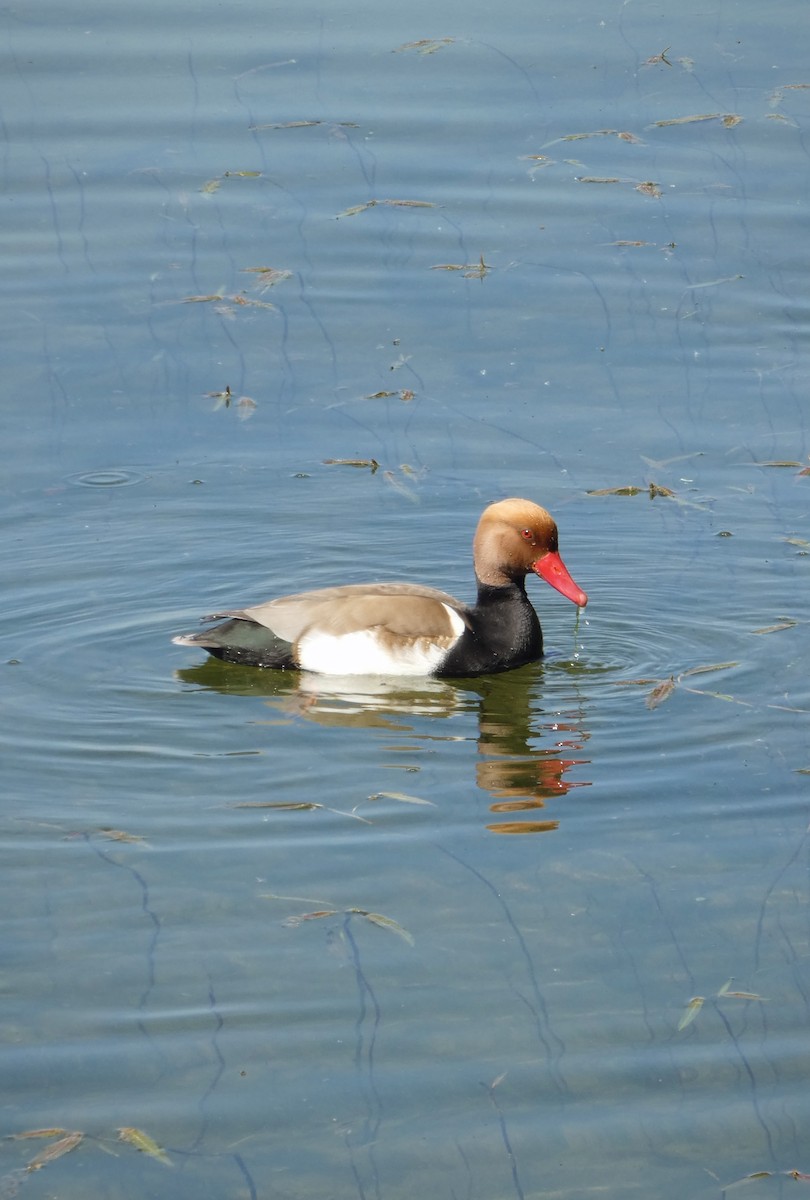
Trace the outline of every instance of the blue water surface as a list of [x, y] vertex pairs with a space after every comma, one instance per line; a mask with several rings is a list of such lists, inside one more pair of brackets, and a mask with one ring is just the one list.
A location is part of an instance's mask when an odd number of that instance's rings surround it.
[[[3, 198], [3, 553], [0, 909], [4, 918], [0, 1196], [442, 1199], [716, 1197], [743, 1180], [748, 1197], [792, 1195], [810, 1173], [808, 1077], [808, 550], [808, 133], [810, 86], [801, 5], [582, 3], [276, 5], [247, 0], [67, 6], [35, 0], [0, 13]], [[329, 680], [226, 666], [169, 641], [207, 613], [306, 588], [369, 579], [416, 579], [471, 598], [471, 534], [485, 504], [525, 495], [556, 515], [564, 560], [591, 600], [582, 616], [538, 580], [528, 585], [545, 627], [546, 659], [502, 676], [466, 681]]]

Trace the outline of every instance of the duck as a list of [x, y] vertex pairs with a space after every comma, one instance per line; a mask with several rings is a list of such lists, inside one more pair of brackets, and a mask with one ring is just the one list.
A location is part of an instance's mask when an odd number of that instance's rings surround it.
[[581, 609], [589, 598], [570, 575], [559, 553], [557, 524], [547, 510], [526, 499], [509, 498], [490, 504], [481, 515], [473, 540], [473, 563], [477, 586], [476, 602], [471, 606], [436, 588], [408, 582], [378, 582], [329, 587], [280, 597], [249, 607], [214, 614], [201, 618], [202, 623], [220, 622], [201, 632], [182, 634], [171, 639], [176, 645], [200, 648], [222, 661], [267, 669], [294, 670], [332, 676], [377, 675], [468, 677], [506, 671], [541, 659], [544, 650], [541, 624], [526, 592], [526, 576], [533, 572]]

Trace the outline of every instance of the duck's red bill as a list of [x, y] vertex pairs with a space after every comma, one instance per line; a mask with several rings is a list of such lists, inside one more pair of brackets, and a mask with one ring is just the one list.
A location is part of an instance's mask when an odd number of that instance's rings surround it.
[[587, 595], [574, 581], [558, 553], [551, 551], [532, 564], [532, 569], [550, 585], [579, 607], [586, 607], [588, 600]]

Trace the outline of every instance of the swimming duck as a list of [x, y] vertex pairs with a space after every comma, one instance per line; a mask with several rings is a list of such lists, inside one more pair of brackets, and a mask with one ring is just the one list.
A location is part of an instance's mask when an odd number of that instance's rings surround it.
[[199, 647], [224, 661], [272, 669], [295, 669], [328, 675], [386, 675], [464, 677], [505, 671], [539, 659], [544, 651], [541, 625], [525, 590], [525, 577], [532, 571], [581, 608], [587, 604], [587, 595], [573, 580], [559, 555], [557, 524], [546, 510], [527, 500], [510, 498], [489, 505], [480, 518], [472, 546], [478, 598], [472, 607], [435, 588], [409, 583], [370, 583], [331, 587], [277, 598], [251, 607], [214, 614], [201, 620], [222, 622], [202, 632], [174, 637], [177, 645]]

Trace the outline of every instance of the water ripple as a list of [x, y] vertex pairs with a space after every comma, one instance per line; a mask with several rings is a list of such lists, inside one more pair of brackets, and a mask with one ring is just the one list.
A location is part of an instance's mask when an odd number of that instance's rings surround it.
[[65, 481], [73, 486], [94, 487], [112, 487], [133, 486], [144, 482], [150, 477], [143, 473], [125, 469], [110, 469], [90, 472], [74, 473], [65, 477]]

